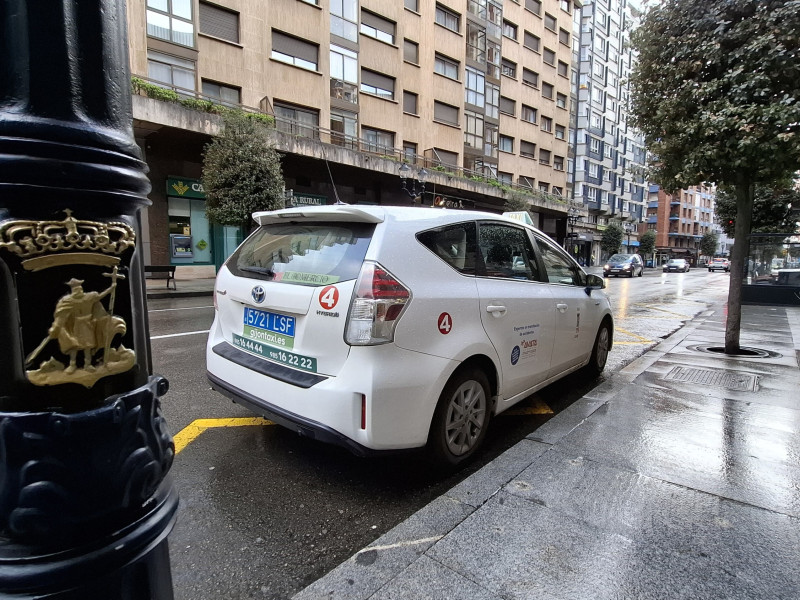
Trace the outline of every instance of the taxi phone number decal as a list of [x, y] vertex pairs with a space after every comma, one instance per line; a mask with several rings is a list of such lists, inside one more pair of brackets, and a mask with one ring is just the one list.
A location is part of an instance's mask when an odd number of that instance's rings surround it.
[[286, 351], [269, 347], [250, 339], [234, 334], [233, 337], [233, 344], [242, 349], [259, 355], [270, 360], [277, 362], [302, 370], [315, 373], [317, 372], [317, 363], [316, 358], [299, 355]]

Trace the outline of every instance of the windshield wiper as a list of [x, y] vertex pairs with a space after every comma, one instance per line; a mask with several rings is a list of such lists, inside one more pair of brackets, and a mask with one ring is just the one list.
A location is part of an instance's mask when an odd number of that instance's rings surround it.
[[268, 268], [263, 267], [249, 266], [241, 266], [238, 268], [242, 271], [252, 272], [266, 275], [272, 278], [274, 278], [276, 274], [275, 272]]

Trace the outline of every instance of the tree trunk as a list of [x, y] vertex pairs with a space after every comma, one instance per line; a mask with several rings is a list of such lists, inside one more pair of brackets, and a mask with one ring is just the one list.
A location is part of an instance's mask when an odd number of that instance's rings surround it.
[[749, 236], [751, 227], [754, 198], [754, 185], [749, 182], [738, 182], [734, 187], [737, 199], [737, 212], [734, 233], [734, 244], [731, 252], [728, 309], [725, 334], [725, 354], [737, 354], [740, 350], [741, 302], [743, 284], [747, 275], [746, 264], [749, 253]]

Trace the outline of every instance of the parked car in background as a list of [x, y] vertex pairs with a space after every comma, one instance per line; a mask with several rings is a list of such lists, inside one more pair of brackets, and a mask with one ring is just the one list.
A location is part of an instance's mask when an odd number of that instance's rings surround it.
[[718, 270], [722, 270], [729, 273], [730, 267], [730, 263], [728, 259], [724, 258], [714, 258], [708, 265], [708, 271], [710, 272]]
[[593, 375], [603, 370], [613, 339], [613, 317], [602, 277], [587, 274], [566, 252], [538, 229], [502, 216], [474, 211], [341, 204], [255, 213], [259, 226], [220, 268], [215, 285], [215, 317], [207, 340], [207, 374], [213, 388], [249, 409], [304, 436], [345, 447], [357, 455], [426, 447], [436, 463], [453, 467], [470, 457], [481, 444], [491, 418], [543, 387], [580, 368]]
[[627, 277], [642, 276], [644, 267], [641, 257], [637, 254], [613, 254], [604, 265], [603, 270], [603, 276], [608, 277], [611, 275], [618, 276], [622, 275]]
[[669, 259], [663, 266], [663, 272], [688, 272], [690, 268], [689, 262], [685, 259]]

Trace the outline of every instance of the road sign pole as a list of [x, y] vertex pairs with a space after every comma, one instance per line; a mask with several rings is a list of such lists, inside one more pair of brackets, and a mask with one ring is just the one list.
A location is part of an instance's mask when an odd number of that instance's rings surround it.
[[0, 474], [0, 596], [7, 598], [166, 600], [173, 598], [167, 537], [175, 522], [178, 502], [169, 474], [175, 449], [160, 410], [160, 399], [168, 390], [167, 380], [152, 375], [142, 263], [139, 211], [149, 204], [146, 167], [133, 137], [125, 4], [120, 0], [0, 0], [0, 317]]

